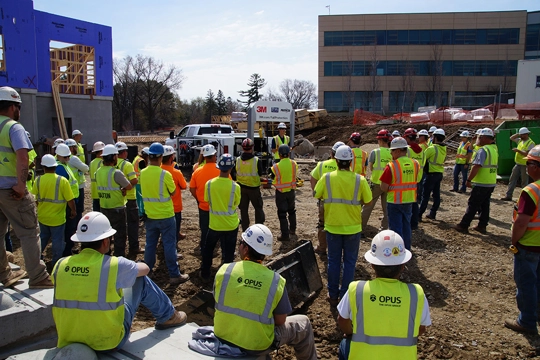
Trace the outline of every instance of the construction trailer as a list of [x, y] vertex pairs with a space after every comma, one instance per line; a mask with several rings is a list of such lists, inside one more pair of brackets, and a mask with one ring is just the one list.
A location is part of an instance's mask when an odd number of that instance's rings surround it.
[[32, 137], [34, 144], [41, 137], [71, 137], [72, 130], [78, 129], [84, 134], [82, 143], [91, 144], [99, 140], [106, 142], [112, 142], [113, 59], [112, 54], [112, 31], [111, 27], [83, 21], [35, 10], [31, 0], [0, 0], [0, 79], [0, 86], [10, 86], [20, 92], [23, 102], [20, 121]]
[[534, 59], [530, 60], [520, 60], [518, 63], [516, 89], [515, 108], [520, 118], [528, 117], [536, 119], [540, 119], [540, 59]]

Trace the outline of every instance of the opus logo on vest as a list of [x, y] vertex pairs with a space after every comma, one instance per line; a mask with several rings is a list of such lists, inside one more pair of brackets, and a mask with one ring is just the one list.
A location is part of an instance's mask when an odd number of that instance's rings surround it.
[[374, 302], [378, 300], [380, 306], [400, 307], [401, 305], [401, 297], [383, 296], [385, 295], [378, 296], [374, 294], [370, 294], [370, 299], [373, 303]]
[[66, 272], [70, 272], [73, 274], [71, 275], [80, 276], [88, 276], [89, 272], [89, 267], [74, 267], [66, 266], [64, 270]]
[[240, 285], [242, 283], [246, 286], [255, 289], [259, 290], [262, 286], [262, 282], [260, 281], [249, 279], [244, 279], [241, 277], [240, 276], [237, 280], [237, 281]]

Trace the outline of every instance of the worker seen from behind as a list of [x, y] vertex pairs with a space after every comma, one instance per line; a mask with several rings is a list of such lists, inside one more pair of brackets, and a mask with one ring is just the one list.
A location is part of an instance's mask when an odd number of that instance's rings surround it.
[[[407, 156], [412, 159], [415, 159], [419, 164], [423, 164], [423, 159], [424, 153], [423, 149], [418, 145], [417, 140], [417, 130], [413, 128], [409, 128], [405, 130], [403, 138], [407, 141], [408, 146], [407, 150]], [[419, 219], [419, 205], [417, 200], [416, 202], [412, 203], [411, 229], [415, 231], [418, 227]], [[421, 188], [421, 184], [423, 176], [423, 171], [422, 166], [420, 166], [419, 173], [419, 179], [420, 179], [417, 183], [417, 194], [419, 194], [419, 188]]]
[[265, 216], [263, 206], [263, 201], [260, 188], [261, 182], [261, 178], [263, 175], [263, 169], [262, 162], [253, 152], [254, 144], [253, 139], [247, 138], [242, 141], [242, 154], [236, 160], [235, 173], [236, 171], [236, 181], [240, 187], [241, 191], [240, 210], [242, 230], [244, 231], [250, 226], [249, 212], [248, 212], [250, 202], [254, 208], [255, 216], [255, 223], [260, 224], [264, 224], [265, 220]]
[[521, 192], [514, 214], [511, 239], [512, 245], [516, 247], [517, 251], [514, 255], [514, 278], [517, 289], [516, 297], [519, 314], [517, 319], [509, 319], [505, 321], [505, 326], [515, 331], [532, 334], [537, 334], [537, 330], [540, 274], [540, 233], [538, 225], [540, 221], [538, 212], [540, 193], [540, 144], [529, 150], [526, 159], [527, 174], [535, 181], [525, 187]]
[[161, 168], [171, 173], [176, 188], [175, 192], [172, 196], [172, 200], [175, 214], [175, 231], [177, 244], [179, 240], [185, 239], [186, 235], [181, 233], [182, 209], [182, 196], [181, 191], [187, 189], [187, 183], [181, 171], [175, 168], [175, 152], [172, 146], [164, 145], [164, 153]]
[[[326, 232], [328, 251], [328, 300], [332, 306], [336, 306], [347, 290], [350, 282], [354, 279], [355, 264], [357, 260], [362, 229], [361, 212], [361, 206], [372, 202], [372, 194], [368, 184], [364, 177], [349, 170], [354, 155], [350, 147], [342, 144], [336, 151], [335, 158], [339, 170], [327, 173], [318, 181], [314, 191], [314, 197], [323, 200], [325, 216], [324, 227]], [[343, 275], [340, 287], [340, 274], [343, 261]]]
[[71, 152], [71, 156], [69, 160], [68, 165], [77, 179], [79, 191], [79, 200], [76, 202], [77, 206], [77, 214], [76, 221], [74, 225], [76, 225], [81, 218], [84, 211], [84, 206], [86, 178], [85, 175], [89, 170], [89, 166], [85, 163], [77, 156], [78, 148], [76, 141], [73, 139], [66, 139], [65, 143], [69, 148]]
[[56, 140], [55, 138], [53, 145], [52, 144], [52, 149], [53, 155], [57, 156], [56, 155], [56, 149], [58, 145], [63, 144], [64, 144], [64, 139], [58, 138]]
[[[469, 165], [471, 161], [473, 151], [471, 143], [469, 140], [470, 136], [469, 132], [465, 130], [460, 135], [461, 141], [458, 147], [456, 157], [453, 175], [454, 180], [452, 189], [450, 189], [451, 192], [466, 193], [466, 181], [468, 174], [469, 169]], [[460, 174], [462, 177], [462, 187], [459, 186], [459, 178]]]
[[[337, 170], [337, 163], [335, 157], [335, 153], [340, 146], [345, 145], [343, 142], [339, 141], [332, 146], [330, 154], [330, 159], [318, 162], [315, 168], [310, 172], [310, 183], [312, 191], [314, 191], [316, 185], [320, 178], [325, 174]], [[326, 255], [327, 250], [326, 233], [324, 229], [324, 202], [320, 199], [318, 199], [318, 215], [317, 232], [319, 245], [315, 249], [316, 254]]]
[[388, 164], [380, 178], [381, 182], [381, 190], [387, 193], [389, 228], [401, 236], [404, 242], [406, 249], [411, 250], [412, 230], [411, 225], [412, 209], [413, 203], [416, 203], [417, 191], [416, 187], [420, 177], [420, 164], [414, 159], [409, 158], [407, 155], [408, 146], [405, 139], [399, 137], [392, 140], [390, 145], [390, 149], [393, 160]]
[[278, 131], [278, 135], [274, 136], [272, 139], [271, 150], [273, 154], [274, 158], [274, 163], [276, 163], [280, 161], [279, 150], [280, 145], [285, 145], [290, 146], [290, 137], [286, 135], [286, 130], [287, 128], [285, 124], [286, 123], [280, 122], [277, 127]]
[[472, 187], [466, 211], [460, 222], [453, 227], [458, 231], [466, 233], [477, 212], [480, 211], [479, 224], [472, 229], [481, 233], [486, 233], [490, 214], [490, 203], [491, 197], [496, 185], [498, 161], [498, 151], [497, 147], [494, 143], [494, 134], [492, 130], [487, 127], [481, 130], [476, 143], [480, 146], [472, 162], [472, 168], [467, 179], [467, 186]]
[[395, 232], [391, 230], [384, 230], [375, 236], [372, 241], [370, 250], [365, 253], [364, 257], [370, 264], [375, 273], [375, 279], [367, 281], [356, 281], [351, 283], [346, 294], [338, 305], [338, 324], [345, 336], [339, 347], [339, 359], [393, 359], [416, 360], [418, 337], [424, 333], [427, 326], [431, 326], [431, 319], [428, 301], [421, 286], [417, 284], [405, 283], [399, 280], [407, 262], [411, 259], [412, 255], [410, 251], [404, 248], [403, 239]]
[[379, 230], [388, 229], [387, 200], [387, 193], [382, 191], [380, 178], [388, 163], [392, 161], [392, 156], [389, 148], [392, 137], [388, 130], [383, 129], [378, 132], [377, 136], [378, 148], [371, 151], [368, 160], [368, 162], [371, 174], [370, 185], [372, 193], [372, 200], [369, 204], [365, 204], [362, 208], [362, 229], [365, 229], [377, 200], [380, 198], [383, 215]]
[[272, 173], [274, 177], [275, 199], [280, 226], [281, 234], [278, 238], [279, 241], [289, 241], [291, 236], [296, 236], [296, 229], [297, 225], [295, 203], [296, 176], [298, 172], [298, 167], [297, 163], [289, 158], [290, 153], [290, 149], [288, 145], [280, 145], [278, 150], [280, 159], [279, 163], [274, 164], [272, 168]]
[[394, 130], [392, 133], [392, 137], [394, 138], [401, 137], [401, 135], [399, 131], [398, 130]]
[[214, 249], [218, 241], [221, 243], [222, 259], [224, 263], [230, 263], [234, 261], [234, 255], [236, 244], [239, 223], [239, 219], [236, 210], [240, 202], [241, 193], [240, 186], [230, 178], [230, 174], [235, 165], [234, 157], [229, 154], [222, 154], [218, 162], [217, 166], [220, 171], [219, 176], [208, 181], [205, 186], [204, 195], [204, 199], [209, 205], [209, 227], [202, 251], [201, 278], [205, 281], [211, 281], [210, 273]]
[[102, 154], [105, 144], [100, 141], [96, 141], [93, 146], [92, 153], [94, 154], [94, 158], [91, 162], [89, 172], [91, 182], [91, 186], [92, 206], [93, 211], [99, 211], [100, 209], [99, 196], [97, 190], [96, 180], [95, 175], [97, 171], [103, 164]]
[[[27, 184], [27, 190], [30, 191], [32, 190], [34, 181], [35, 179], [35, 159], [37, 158], [37, 154], [34, 149], [31, 149], [28, 153], [28, 161], [29, 173], [27, 179], [26, 186]], [[29, 140], [31, 141], [31, 137], [30, 133], [26, 130], [26, 136], [27, 134]]]
[[[313, 330], [309, 319], [304, 315], [287, 316], [292, 310], [285, 285], [286, 281], [283, 277], [262, 265], [265, 256], [272, 255], [273, 239], [272, 233], [265, 225], [255, 224], [247, 229], [242, 235], [238, 251], [241, 261], [222, 265], [216, 275], [214, 285], [215, 310], [214, 321], [214, 332], [217, 338], [243, 349], [247, 355], [267, 354], [283, 345], [289, 345], [294, 348], [296, 359], [305, 360], [317, 360], [317, 355], [314, 340]], [[253, 286], [248, 283], [248, 279], [256, 279], [259, 285]]]
[[506, 201], [512, 201], [512, 196], [519, 179], [521, 179], [521, 187], [525, 188], [529, 182], [529, 177], [527, 174], [526, 160], [525, 158], [530, 150], [536, 145], [530, 137], [530, 131], [525, 127], [519, 129], [518, 134], [513, 134], [510, 138], [513, 142], [517, 143], [517, 147], [513, 148], [512, 150], [515, 154], [514, 160], [516, 161], [511, 173], [506, 194], [501, 200]]
[[52, 311], [58, 335], [57, 347], [61, 348], [73, 343], [82, 343], [97, 351], [107, 351], [120, 349], [126, 342], [129, 337], [134, 317], [140, 304], [144, 305], [156, 319], [155, 329], [162, 330], [186, 324], [187, 317], [184, 312], [176, 311], [168, 296], [151, 280], [146, 276], [150, 271], [149, 267], [143, 262], [136, 263], [125, 258], [107, 255], [111, 242], [111, 237], [117, 232], [111, 226], [107, 217], [98, 212], [90, 212], [85, 214], [79, 223], [76, 234], [72, 236], [72, 240], [81, 244], [82, 251], [78, 254], [61, 259], [53, 269], [55, 291]]
[[176, 187], [172, 175], [167, 171], [161, 168], [164, 151], [163, 145], [158, 142], [151, 144], [148, 151], [149, 157], [149, 164], [141, 173], [139, 179], [147, 218], [145, 222], [146, 234], [146, 243], [145, 248], [144, 261], [152, 271], [156, 261], [156, 251], [158, 242], [160, 235], [163, 246], [165, 261], [169, 276], [169, 285], [176, 286], [189, 280], [189, 275], [180, 273], [177, 260], [176, 237], [175, 231], [176, 227], [174, 209], [172, 198], [176, 191]]
[[77, 147], [77, 152], [75, 155], [80, 159], [82, 163], [86, 163], [86, 158], [83, 146], [82, 146], [81, 142], [83, 134], [80, 130], [75, 129], [72, 133], [72, 139], [76, 141]]
[[361, 136], [359, 132], [355, 132], [350, 135], [347, 145], [350, 146], [353, 152], [354, 156], [351, 166], [352, 166], [352, 171], [365, 177], [365, 173], [367, 161], [367, 152], [360, 148]]
[[422, 199], [419, 210], [419, 221], [420, 221], [424, 212], [425, 212], [431, 195], [433, 198], [433, 203], [429, 213], [426, 217], [427, 218], [434, 220], [436, 219], [436, 214], [440, 206], [440, 185], [442, 181], [444, 170], [444, 164], [447, 152], [446, 146], [444, 143], [445, 137], [445, 133], [443, 129], [436, 129], [433, 134], [433, 142], [424, 153], [424, 160], [423, 164], [426, 175], [423, 185]]
[[[134, 171], [138, 179], [141, 171], [147, 166], [148, 156], [148, 147], [144, 147], [141, 152], [141, 154], [136, 156], [133, 163]], [[136, 193], [136, 197], [138, 210], [139, 218], [140, 219], [144, 220], [144, 214], [145, 216], [144, 208], [144, 204], [142, 199], [141, 188], [138, 182], [135, 187]]]

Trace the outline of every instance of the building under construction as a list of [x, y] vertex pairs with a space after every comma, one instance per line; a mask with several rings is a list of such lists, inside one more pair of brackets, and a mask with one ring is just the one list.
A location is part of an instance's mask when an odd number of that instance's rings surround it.
[[112, 141], [112, 110], [113, 88], [112, 31], [111, 27], [87, 22], [34, 10], [32, 0], [0, 0], [0, 86], [11, 86], [20, 92], [23, 102], [20, 121], [31, 135], [34, 143], [41, 137], [50, 138], [56, 136], [71, 137], [71, 130], [78, 129], [84, 133], [83, 143], [92, 144], [97, 140]]

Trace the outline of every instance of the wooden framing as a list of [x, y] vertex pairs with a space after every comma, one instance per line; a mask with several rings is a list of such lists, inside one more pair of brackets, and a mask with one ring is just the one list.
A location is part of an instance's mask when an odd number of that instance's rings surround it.
[[5, 60], [4, 43], [4, 39], [3, 34], [0, 33], [0, 71], [6, 71]]
[[73, 45], [62, 48], [50, 48], [51, 79], [53, 83], [57, 84], [59, 93], [77, 94], [84, 95], [95, 95], [95, 68], [94, 49], [92, 46], [78, 45]]

